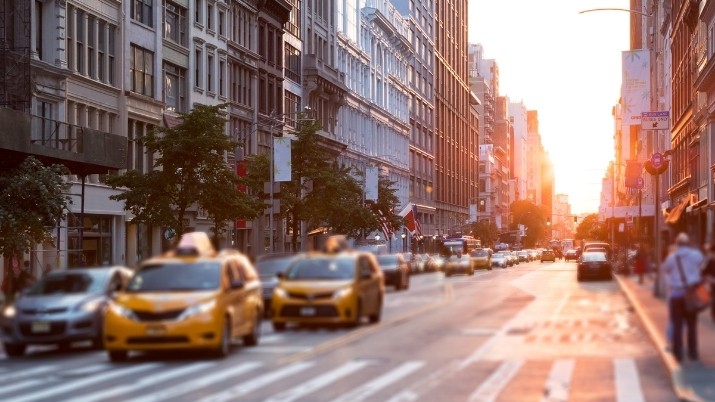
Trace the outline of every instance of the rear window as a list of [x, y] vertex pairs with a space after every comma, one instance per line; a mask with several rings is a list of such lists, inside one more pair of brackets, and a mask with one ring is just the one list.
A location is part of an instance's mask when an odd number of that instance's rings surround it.
[[219, 288], [220, 282], [220, 263], [217, 261], [204, 261], [193, 263], [180, 263], [152, 264], [143, 266], [140, 270], [136, 272], [127, 288], [127, 292], [186, 291], [205, 291]]
[[582, 261], [587, 262], [603, 262], [607, 261], [606, 254], [605, 252], [587, 252], [582, 254]]
[[488, 252], [487, 250], [479, 249], [481, 250], [476, 250], [472, 251], [471, 256], [474, 257], [484, 257], [488, 256]]
[[295, 264], [292, 264], [285, 274], [285, 278], [291, 280], [310, 280], [314, 279], [321, 280], [345, 280], [354, 278], [355, 274], [355, 259], [347, 257], [339, 258], [313, 258], [296, 261]]
[[261, 277], [274, 276], [280, 272], [285, 272], [286, 270], [295, 259], [291, 257], [287, 257], [285, 258], [274, 258], [270, 259], [260, 260], [255, 263], [255, 267]]

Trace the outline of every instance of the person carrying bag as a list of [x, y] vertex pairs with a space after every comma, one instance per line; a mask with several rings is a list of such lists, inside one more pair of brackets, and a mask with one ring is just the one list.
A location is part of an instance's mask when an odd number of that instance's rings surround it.
[[698, 311], [694, 304], [693, 290], [692, 285], [701, 283], [701, 274], [700, 270], [704, 261], [704, 255], [697, 249], [690, 246], [689, 236], [685, 233], [680, 233], [676, 236], [675, 245], [675, 250], [667, 257], [662, 266], [663, 273], [668, 289], [668, 301], [670, 320], [672, 327], [672, 351], [675, 358], [680, 363], [683, 359], [683, 329], [684, 323], [687, 331], [687, 349], [690, 360], [695, 361], [699, 359], [697, 333]]
[[688, 313], [697, 314], [709, 307], [711, 302], [711, 295], [707, 288], [705, 281], [700, 281], [694, 284], [688, 284], [683, 269], [680, 257], [676, 257], [679, 272], [683, 283], [686, 284], [684, 298], [685, 308]]

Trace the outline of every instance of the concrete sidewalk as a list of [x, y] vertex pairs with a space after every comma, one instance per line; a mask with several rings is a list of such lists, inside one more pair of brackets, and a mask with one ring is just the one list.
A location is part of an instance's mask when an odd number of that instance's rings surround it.
[[682, 401], [715, 401], [715, 323], [711, 320], [709, 311], [702, 312], [699, 317], [698, 334], [698, 342], [700, 361], [691, 363], [686, 357], [680, 365], [667, 349], [666, 332], [668, 316], [668, 308], [664, 297], [654, 297], [653, 292], [654, 283], [652, 279], [646, 279], [643, 284], [638, 284], [636, 276], [628, 277], [616, 275], [616, 279], [631, 303], [660, 355], [663, 362], [671, 374], [673, 388]]

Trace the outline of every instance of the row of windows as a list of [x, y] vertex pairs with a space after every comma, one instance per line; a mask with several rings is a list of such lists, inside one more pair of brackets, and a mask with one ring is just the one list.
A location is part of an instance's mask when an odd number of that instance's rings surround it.
[[116, 84], [115, 71], [115, 55], [117, 27], [102, 19], [68, 4], [66, 35], [67, 63], [69, 69], [77, 73], [108, 84]]

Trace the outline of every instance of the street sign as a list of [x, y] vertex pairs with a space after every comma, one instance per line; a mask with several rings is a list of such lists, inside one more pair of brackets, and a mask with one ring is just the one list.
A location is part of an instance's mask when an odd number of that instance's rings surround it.
[[653, 167], [653, 168], [658, 169], [663, 165], [663, 155], [657, 152], [652, 155], [651, 159], [651, 163]]
[[639, 176], [636, 180], [636, 186], [635, 188], [640, 190], [644, 188], [644, 180], [642, 176]]
[[641, 129], [646, 130], [670, 130], [669, 121], [669, 111], [658, 111], [656, 112], [641, 112]]

